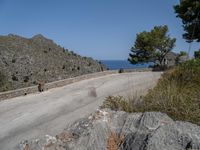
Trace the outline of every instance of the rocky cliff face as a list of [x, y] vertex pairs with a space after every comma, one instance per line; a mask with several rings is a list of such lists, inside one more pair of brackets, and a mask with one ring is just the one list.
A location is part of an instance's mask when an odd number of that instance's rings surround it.
[[11, 86], [7, 89], [15, 89], [29, 86], [37, 84], [37, 82], [49, 82], [67, 78], [89, 73], [97, 72], [105, 70], [106, 68], [93, 59], [85, 57], [82, 57], [59, 46], [52, 41], [46, 38], [41, 35], [37, 35], [29, 39], [14, 35], [9, 35], [7, 36], [0, 36], [0, 73], [7, 77], [7, 79]]
[[47, 135], [45, 138], [41, 139], [26, 141], [21, 142], [15, 149], [22, 150], [38, 150], [42, 149], [49, 150], [104, 150], [118, 150], [116, 149], [125, 150], [200, 150], [200, 127], [194, 124], [188, 123], [189, 122], [174, 121], [165, 114], [157, 112], [135, 113], [130, 114], [122, 111], [99, 110], [94, 114], [86, 118], [77, 121], [71, 125], [66, 128], [63, 132], [55, 137]]

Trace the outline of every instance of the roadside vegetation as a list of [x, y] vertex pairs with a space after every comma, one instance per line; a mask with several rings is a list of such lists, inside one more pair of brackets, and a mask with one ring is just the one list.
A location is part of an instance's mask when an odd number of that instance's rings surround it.
[[174, 119], [177, 120], [189, 121], [200, 125], [200, 59], [195, 59], [188, 61], [177, 66], [165, 72], [160, 79], [155, 87], [151, 90], [149, 90], [148, 94], [144, 96], [139, 98], [127, 99], [121, 96], [116, 97], [112, 96], [107, 97], [102, 106], [104, 108], [110, 108], [113, 110], [122, 110], [128, 112], [138, 112], [153, 111], [157, 111], [162, 112], [167, 114]]
[[[161, 78], [158, 82], [157, 85], [144, 96], [139, 98], [135, 98], [127, 99], [121, 96], [111, 96], [107, 97], [102, 106], [104, 108], [110, 108], [113, 110], [122, 110], [128, 112], [134, 112], [157, 111], [162, 112], [167, 114], [175, 120], [179, 120], [188, 121], [200, 125], [200, 50], [194, 51], [194, 59], [187, 61], [178, 61], [182, 57], [186, 57], [190, 54], [183, 51], [181, 51], [176, 60], [181, 63], [173, 64], [178, 66], [169, 67], [165, 62], [165, 56], [174, 48], [176, 39], [171, 37], [168, 33], [168, 28], [165, 24], [165, 26], [156, 26], [150, 31], [144, 31], [136, 35], [136, 40], [133, 47], [131, 48], [131, 52], [128, 59], [132, 64], [139, 63], [148, 62], [152, 62], [160, 68], [165, 68], [169, 69], [165, 71]], [[180, 2], [180, 4], [174, 6], [175, 13], [182, 21], [184, 31], [183, 38], [188, 42], [200, 42], [200, 0], [185, 0]]]

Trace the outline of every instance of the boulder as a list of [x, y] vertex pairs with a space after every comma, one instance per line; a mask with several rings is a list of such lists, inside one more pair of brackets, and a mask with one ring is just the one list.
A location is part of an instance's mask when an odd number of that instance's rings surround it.
[[132, 113], [128, 113], [121, 111], [99, 110], [87, 118], [85, 118], [78, 120], [72, 124], [67, 126], [65, 130], [57, 136], [53, 137], [46, 135], [46, 137], [42, 139], [23, 141], [17, 146], [17, 150], [23, 150], [28, 147], [31, 150], [37, 150], [42, 149], [49, 150], [53, 149], [70, 150], [118, 150], [116, 149], [125, 150], [200, 150], [200, 127], [194, 124], [187, 122], [178, 121], [174, 121], [169, 117], [165, 114], [158, 112]]

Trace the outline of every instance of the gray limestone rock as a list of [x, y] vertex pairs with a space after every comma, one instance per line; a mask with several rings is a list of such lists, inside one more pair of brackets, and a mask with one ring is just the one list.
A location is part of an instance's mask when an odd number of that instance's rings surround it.
[[32, 150], [46, 149], [47, 150], [53, 149], [70, 150], [113, 150], [117, 149], [124, 150], [200, 150], [200, 127], [194, 124], [188, 122], [174, 121], [165, 114], [157, 112], [133, 113], [130, 114], [125, 112], [119, 111], [103, 110], [99, 110], [87, 118], [81, 119], [70, 125], [60, 134], [55, 137], [47, 136], [43, 139], [24, 141], [18, 146], [17, 150], [22, 150], [27, 146]]

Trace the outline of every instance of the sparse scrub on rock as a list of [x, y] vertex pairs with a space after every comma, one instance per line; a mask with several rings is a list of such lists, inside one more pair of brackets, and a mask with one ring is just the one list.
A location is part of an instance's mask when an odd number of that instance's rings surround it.
[[79, 55], [75, 54], [74, 52], [70, 52], [62, 47], [54, 43], [52, 40], [48, 39], [41, 35], [37, 35], [29, 39], [25, 38], [15, 35], [10, 35], [6, 36], [0, 36], [0, 64], [1, 72], [5, 74], [7, 78], [10, 82], [12, 86], [5, 86], [3, 88], [1, 83], [0, 87], [1, 89], [8, 90], [16, 89], [30, 86], [34, 85], [33, 82], [38, 80], [42, 80], [46, 82], [50, 82], [62, 79], [78, 76], [84, 74], [98, 72], [106, 69], [105, 66], [90, 58], [84, 57], [84, 58]]

